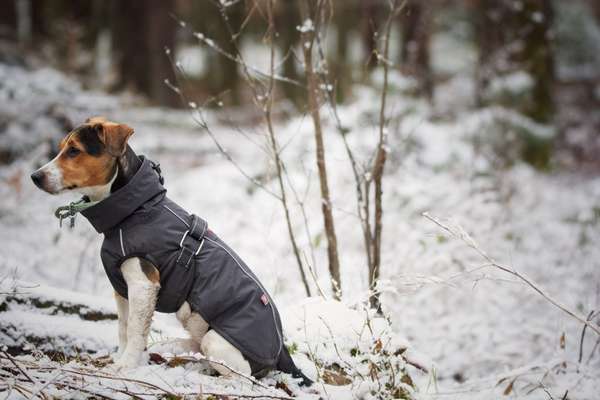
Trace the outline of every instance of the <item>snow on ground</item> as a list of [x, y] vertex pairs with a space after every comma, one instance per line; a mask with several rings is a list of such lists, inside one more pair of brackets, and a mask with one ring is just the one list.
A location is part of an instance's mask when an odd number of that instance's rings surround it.
[[[469, 111], [472, 82], [459, 74], [437, 90], [435, 108], [395, 92], [390, 98], [390, 113], [403, 116], [399, 129], [388, 128], [390, 155], [384, 185], [385, 210], [382, 279], [384, 309], [391, 321], [387, 335], [399, 344], [411, 342], [409, 356], [429, 369], [429, 375], [411, 369], [417, 398], [470, 399], [515, 398], [539, 399], [558, 398], [597, 400], [600, 396], [600, 353], [591, 353], [597, 338], [590, 330], [584, 339], [582, 363], [578, 363], [581, 327], [515, 278], [490, 268], [478, 255], [422, 216], [423, 211], [461, 225], [492, 257], [525, 273], [555, 298], [583, 316], [600, 308], [600, 178], [562, 173], [540, 173], [523, 164], [499, 167], [486, 151], [472, 145], [473, 137], [493, 140], [499, 129], [493, 124], [497, 117], [546, 135], [548, 131], [504, 110]], [[186, 112], [129, 106], [113, 98], [117, 105], [99, 112], [134, 127], [133, 149], [161, 163], [170, 197], [200, 216], [249, 263], [282, 309], [288, 342], [298, 346], [297, 360], [310, 374], [316, 371], [303, 354], [316, 345], [323, 360], [333, 360], [335, 349], [317, 343], [339, 343], [345, 352], [352, 351], [344, 341], [358, 336], [355, 328], [366, 320], [357, 316], [367, 295], [367, 276], [350, 170], [345, 151], [331, 121], [325, 121], [327, 156], [342, 266], [342, 286], [345, 306], [336, 312], [325, 306], [323, 320], [343, 333], [328, 335], [328, 328], [311, 323], [316, 332], [307, 332], [293, 316], [308, 304], [290, 248], [281, 209], [275, 199], [250, 184], [216, 149], [210, 138], [195, 127]], [[85, 220], [79, 217], [73, 230], [59, 227], [52, 210], [74, 199], [74, 195], [49, 196], [34, 188], [27, 176], [43, 159], [47, 149], [37, 147], [15, 162], [0, 168], [0, 258], [2, 274], [55, 289], [50, 292], [59, 298], [69, 291], [90, 296], [113, 310], [110, 287], [98, 258], [101, 240]], [[329, 294], [325, 240], [323, 235], [310, 120], [300, 117], [276, 125], [278, 138], [285, 147], [282, 154], [297, 192], [306, 198], [310, 238], [306, 238], [301, 215], [295, 206], [292, 215], [300, 243], [310, 259], [309, 243], [313, 243], [318, 285]], [[264, 143], [260, 125], [246, 126], [247, 138], [225, 123], [226, 110], [207, 116], [220, 141], [250, 175], [273, 177], [273, 165], [255, 142]], [[376, 134], [377, 92], [360, 87], [353, 102], [339, 109], [352, 146], [364, 160]], [[0, 315], [0, 324], [17, 323], [21, 331], [51, 329], [43, 314], [29, 315], [22, 304], [12, 305]], [[98, 333], [97, 350], [109, 351], [117, 345], [115, 321], [80, 321], [82, 331]], [[155, 318], [153, 343], [184, 335], [171, 315], [159, 315]], [[333, 399], [368, 396], [360, 384], [335, 388], [318, 386], [314, 390]], [[190, 376], [189, 370], [174, 368], [160, 375], [170, 383]], [[65, 315], [55, 331], [61, 335], [77, 317]], [[189, 379], [214, 387], [216, 378], [195, 375]], [[150, 365], [135, 373], [148, 377], [162, 366]], [[44, 85], [37, 72], [18, 76]], [[80, 114], [98, 114], [92, 100]], [[373, 346], [372, 338], [365, 338], [364, 346]], [[276, 191], [274, 180], [267, 184]], [[302, 396], [316, 396], [300, 390]], [[318, 293], [312, 281], [313, 296]]]

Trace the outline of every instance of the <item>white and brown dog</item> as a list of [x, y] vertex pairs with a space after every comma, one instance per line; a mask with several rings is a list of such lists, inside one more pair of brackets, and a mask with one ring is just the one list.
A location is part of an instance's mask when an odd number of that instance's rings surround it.
[[[191, 217], [165, 196], [166, 191], [157, 181], [150, 184], [158, 190], [149, 201], [144, 197], [144, 204], [131, 210], [132, 217], [127, 216], [126, 222], [109, 229], [97, 228], [112, 216], [100, 217], [96, 223], [87, 216], [97, 230], [105, 234], [105, 242], [110, 241], [111, 232], [116, 232], [118, 247], [113, 253], [122, 253], [112, 278], [103, 253], [103, 263], [114, 287], [119, 321], [119, 346], [114, 365], [117, 370], [139, 366], [146, 346], [153, 312], [160, 309], [161, 295], [166, 286], [176, 284], [184, 287], [166, 288], [166, 292], [186, 292], [184, 297], [163, 307], [167, 311], [174, 312], [191, 337], [207, 357], [224, 362], [228, 367], [212, 362], [213, 368], [223, 375], [230, 376], [233, 370], [249, 375], [259, 376], [270, 369], [277, 369], [303, 379], [304, 384], [311, 383], [294, 364], [283, 342], [279, 315], [270, 297], [256, 278], [239, 257], [206, 227], [198, 238], [200, 243], [189, 255], [185, 244], [194, 231], [198, 217], [192, 221]], [[159, 179], [149, 175], [145, 178], [148, 160], [142, 156], [138, 157], [126, 143], [134, 130], [126, 125], [94, 116], [72, 131], [61, 141], [57, 156], [30, 176], [36, 186], [51, 194], [72, 191], [83, 194], [90, 203], [119, 207], [123, 192], [132, 191], [141, 179]], [[178, 256], [172, 269], [168, 271], [159, 257], [143, 256], [136, 248], [135, 235], [142, 235], [139, 221], [135, 220], [140, 208], [144, 209], [143, 224], [151, 224], [154, 216], [148, 209], [165, 207], [170, 213], [156, 214], [156, 218], [172, 218], [166, 222], [160, 220], [161, 225], [169, 225], [169, 231], [178, 231], [169, 224], [180, 224], [182, 237], [176, 249]], [[180, 283], [166, 275], [201, 269], [203, 274], [210, 274], [209, 257], [220, 259], [216, 272], [232, 267], [226, 278], [228, 287], [235, 292], [224, 294], [237, 302], [228, 304], [229, 299], [217, 299], [215, 308], [225, 304], [228, 312], [242, 317], [242, 327], [231, 328], [235, 323], [224, 313], [219, 314], [205, 308], [207, 300], [198, 293], [210, 292], [213, 297], [217, 290], [211, 286], [221, 279], [213, 275], [196, 285], [200, 272], [180, 276]], [[256, 348], [266, 341], [265, 337], [273, 337], [276, 342], [270, 345], [271, 358], [252, 355], [260, 353]], [[254, 328], [260, 331], [256, 337], [239, 338], [237, 331], [250, 336]], [[178, 267], [181, 256], [188, 261], [182, 269]], [[243, 285], [232, 285], [232, 279], [244, 280]], [[197, 263], [201, 268], [189, 268], [190, 262]], [[247, 314], [254, 306], [259, 314]], [[263, 316], [270, 319], [268, 324], [260, 320]], [[121, 279], [122, 287], [114, 281]], [[259, 343], [253, 347], [248, 342]], [[143, 242], [155, 243], [148, 239]], [[146, 249], [144, 254], [153, 252]]]

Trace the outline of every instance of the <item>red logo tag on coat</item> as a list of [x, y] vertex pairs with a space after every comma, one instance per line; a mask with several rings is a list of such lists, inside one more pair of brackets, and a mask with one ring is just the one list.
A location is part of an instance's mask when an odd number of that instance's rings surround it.
[[266, 305], [270, 302], [269, 301], [267, 295], [263, 293], [260, 298], [263, 304]]

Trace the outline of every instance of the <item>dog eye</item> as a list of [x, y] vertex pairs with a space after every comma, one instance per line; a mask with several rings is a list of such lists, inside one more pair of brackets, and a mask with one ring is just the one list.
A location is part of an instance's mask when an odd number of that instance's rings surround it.
[[81, 151], [78, 148], [74, 147], [69, 147], [66, 153], [68, 157], [74, 157], [78, 155]]

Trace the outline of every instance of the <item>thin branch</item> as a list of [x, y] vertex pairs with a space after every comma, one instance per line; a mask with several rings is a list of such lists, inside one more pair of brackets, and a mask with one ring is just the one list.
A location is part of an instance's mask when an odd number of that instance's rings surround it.
[[[374, 209], [373, 222], [374, 228], [373, 239], [371, 243], [371, 248], [372, 264], [369, 269], [369, 284], [371, 289], [374, 289], [378, 280], [380, 275], [381, 259], [381, 251], [383, 224], [383, 174], [387, 157], [387, 138], [386, 131], [387, 123], [386, 110], [388, 86], [389, 65], [385, 62], [382, 62], [384, 77], [379, 116], [379, 133], [376, 156], [370, 172], [370, 178], [374, 183]], [[382, 57], [384, 60], [388, 58], [392, 24], [398, 13], [406, 4], [406, 0], [398, 7], [398, 0], [393, 0], [390, 4], [390, 13], [386, 23]], [[381, 312], [379, 296], [372, 296], [370, 300], [371, 306]], [[378, 60], [382, 59], [378, 51]]]
[[[2, 369], [16, 373], [23, 390], [32, 394], [36, 392], [24, 384], [28, 382], [36, 386], [41, 382], [45, 383], [44, 387], [51, 386], [57, 389], [66, 388], [110, 400], [115, 399], [104, 392], [108, 391], [123, 394], [133, 398], [142, 399], [149, 395], [152, 396], [165, 395], [175, 399], [184, 396], [221, 396], [239, 398], [259, 398], [283, 400], [291, 400], [291, 397], [278, 395], [274, 393], [258, 393], [254, 394], [205, 392], [193, 393], [178, 393], [174, 390], [169, 390], [147, 381], [108, 374], [104, 372], [87, 369], [77, 370], [70, 368], [59, 368], [59, 374], [50, 379], [40, 375], [57, 369], [56, 367], [42, 366], [33, 361], [23, 362], [29, 365], [28, 373], [14, 362], [15, 367], [2, 364]], [[142, 392], [137, 392], [121, 387], [117, 387], [110, 385], [102, 385], [102, 380], [107, 380], [117, 382], [121, 384], [131, 383], [147, 389]], [[272, 392], [274, 389], [252, 379], [240, 373], [240, 375], [250, 379], [253, 384]], [[87, 388], [75, 384], [70, 381], [76, 377], [81, 384], [86, 384]], [[13, 361], [10, 356], [3, 352], [5, 357], [0, 357], [1, 360]], [[183, 358], [189, 361], [200, 361], [195, 358]], [[98, 378], [100, 381], [90, 381], [85, 378]], [[210, 361], [222, 365], [217, 361], [206, 359]], [[239, 374], [236, 370], [231, 371]]]
[[309, 2], [301, 1], [300, 6], [301, 16], [305, 24], [310, 21], [312, 25], [304, 27], [301, 31], [302, 48], [304, 56], [305, 74], [308, 82], [307, 93], [308, 106], [313, 122], [315, 144], [316, 162], [319, 175], [321, 198], [321, 207], [327, 244], [328, 264], [332, 282], [332, 290], [336, 299], [341, 297], [341, 276], [337, 237], [335, 229], [328, 179], [328, 175], [325, 156], [325, 149], [320, 111], [318, 98], [319, 94], [318, 75], [315, 71], [313, 64], [313, 49], [315, 42], [315, 36], [319, 34], [321, 22], [321, 14], [323, 3], [319, 0], [314, 8]]
[[[196, 32], [189, 28], [187, 22], [173, 15], [170, 16], [183, 28], [188, 30], [201, 42], [206, 45], [219, 54], [248, 70], [248, 72], [253, 72], [259, 76], [268, 79], [270, 75], [254, 67], [248, 65], [241, 59], [229, 53], [216, 44], [214, 40], [206, 36], [200, 32]], [[273, 77], [275, 80], [291, 84], [296, 86], [303, 87], [301, 83], [289, 78], [275, 74]]]
[[[202, 111], [194, 104], [192, 116], [195, 122], [207, 132], [219, 150], [236, 168], [242, 175], [280, 201], [284, 210], [288, 233], [307, 296], [312, 296], [293, 229], [283, 177], [283, 162], [280, 156], [280, 148], [275, 136], [271, 113], [274, 93], [275, 81], [284, 81], [288, 83], [297, 83], [287, 79], [280, 79], [275, 72], [275, 54], [273, 37], [274, 33], [274, 22], [272, 8], [272, 0], [269, 0], [267, 8], [269, 26], [266, 34], [270, 44], [270, 69], [268, 74], [260, 73], [268, 79], [266, 84], [257, 80], [253, 74], [255, 70], [246, 62], [236, 41], [237, 35], [232, 26], [228, 17], [226, 7], [222, 2], [212, 2], [218, 7], [224, 24], [231, 38], [231, 43], [235, 54], [230, 54], [217, 45], [213, 40], [206, 37], [200, 33], [194, 32], [194, 36], [218, 53], [235, 62], [241, 66], [246, 82], [252, 93], [254, 102], [263, 114], [268, 133], [267, 137], [276, 168], [277, 180], [280, 194], [276, 194], [245, 172], [219, 142], [204, 117]], [[177, 89], [176, 93], [180, 94], [185, 105], [187, 106], [193, 103], [187, 102], [181, 91]], [[183, 68], [171, 59], [171, 63], [177, 66], [179, 71], [185, 76]], [[183, 28], [188, 27], [185, 22], [177, 20]], [[256, 3], [253, 9], [261, 10]]]
[[283, 163], [280, 157], [278, 146], [272, 122], [271, 114], [272, 110], [274, 93], [274, 77], [275, 47], [273, 38], [275, 30], [273, 11], [273, 0], [267, 0], [268, 26], [268, 31], [267, 35], [270, 47], [270, 77], [264, 110], [264, 115], [270, 141], [276, 166], [277, 178], [280, 190], [281, 201], [284, 211], [289, 237], [307, 296], [311, 297], [311, 292], [300, 255], [300, 251], [298, 247], [292, 225], [284, 182], [284, 171]]
[[[342, 139], [347, 156], [351, 166], [355, 185], [357, 214], [361, 224], [361, 228], [363, 232], [363, 239], [367, 261], [367, 266], [372, 266], [371, 243], [371, 238], [368, 214], [364, 209], [365, 202], [364, 198], [369, 195], [363, 191], [363, 184], [365, 173], [364, 167], [359, 170], [359, 166], [355, 156], [349, 144], [347, 137], [349, 129], [343, 126], [338, 112], [337, 103], [333, 91], [328, 89], [333, 86], [327, 75], [328, 67], [321, 69], [320, 78], [325, 88], [323, 91], [328, 102], [330, 110], [334, 120], [336, 128]], [[323, 48], [321, 37], [318, 33], [316, 36], [316, 41], [319, 58], [319, 63], [326, 66], [327, 62]]]
[[34, 393], [33, 393], [31, 397], [32, 397], [39, 392], [41, 394], [42, 398], [46, 399], [47, 397], [46, 393], [42, 390], [43, 388], [39, 382], [35, 380], [27, 373], [25, 369], [21, 368], [21, 367], [11, 355], [5, 351], [2, 351], [2, 352], [7, 360], [8, 359], [27, 379], [28, 380], [35, 385], [40, 386], [40, 388]]
[[[296, 203], [301, 212], [306, 236], [311, 256], [312, 264], [315, 268], [317, 264], [312, 240], [312, 236], [309, 225], [308, 218], [306, 211], [305, 202], [310, 186], [310, 174], [308, 174], [304, 198], [301, 199], [292, 182], [287, 169], [283, 164], [283, 172], [290, 187]], [[313, 269], [307, 259], [306, 261], [306, 265], [309, 269], [313, 278], [314, 282], [322, 296], [324, 296], [314, 273]]]
[[182, 83], [179, 78], [179, 74], [185, 75], [185, 71], [182, 66], [175, 62], [171, 55], [171, 51], [166, 51], [167, 56], [172, 64], [177, 82], [177, 87], [167, 80], [164, 82], [171, 90], [179, 96], [183, 106], [192, 110], [190, 116], [195, 123], [208, 134], [220, 153], [236, 168], [241, 175], [263, 191], [276, 199], [280, 200], [280, 197], [263, 184], [246, 172], [220, 142], [210, 127], [203, 113], [203, 107], [197, 105], [196, 103], [189, 100], [182, 89]]
[[[585, 336], [587, 325], [584, 325], [582, 329], [580, 340], [579, 352], [578, 363], [581, 363], [583, 355], [583, 348]], [[595, 312], [593, 309], [588, 315], [586, 319], [588, 322], [592, 320], [594, 316]]]
[[454, 228], [442, 222], [437, 218], [432, 216], [425, 211], [422, 215], [446, 231], [452, 236], [458, 238], [464, 242], [467, 246], [471, 248], [491, 265], [500, 270], [515, 276], [531, 288], [546, 300], [569, 316], [586, 326], [600, 336], [600, 329], [596, 326], [562, 304], [558, 301], [554, 299], [529, 278], [511, 267], [498, 263], [494, 259], [481, 249], [475, 241], [459, 226]]
[[244, 374], [234, 369], [224, 362], [203, 356], [202, 357], [192, 356], [175, 356], [170, 358], [166, 359], [167, 363], [173, 361], [183, 361], [196, 362], [204, 361], [221, 366], [222, 366], [234, 374], [248, 381], [253, 384], [268, 390], [272, 389], [263, 384], [250, 375]]

